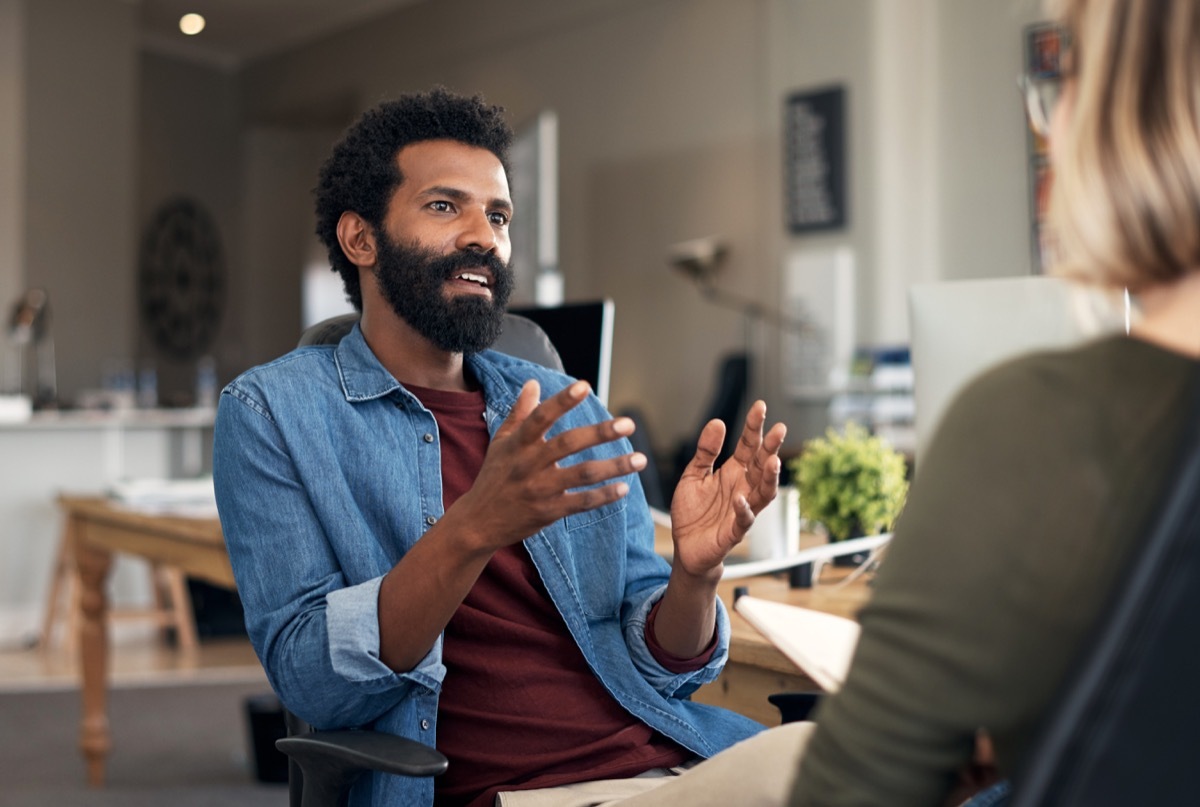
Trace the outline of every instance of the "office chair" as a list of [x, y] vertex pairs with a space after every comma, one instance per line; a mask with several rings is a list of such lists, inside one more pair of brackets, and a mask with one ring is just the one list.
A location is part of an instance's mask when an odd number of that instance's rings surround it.
[[1060, 807], [1185, 804], [1197, 802], [1194, 762], [1197, 726], [1200, 721], [1200, 646], [1194, 638], [1200, 616], [1200, 444], [1200, 420], [1193, 418], [1181, 447], [1182, 455], [1157, 517], [1135, 557], [1089, 647], [1042, 728], [1039, 738], [1014, 780], [1014, 807]]
[[[505, 314], [502, 333], [493, 346], [495, 350], [532, 361], [559, 372], [565, 371], [559, 354], [547, 335], [537, 324], [525, 317], [510, 313]], [[299, 347], [313, 345], [336, 344], [347, 334], [358, 321], [360, 314], [348, 313], [327, 319], [313, 325], [304, 331], [298, 343]]]
[[633, 406], [628, 406], [613, 414], [618, 416], [627, 417], [634, 423], [635, 429], [629, 439], [634, 449], [644, 454], [647, 458], [647, 463], [639, 473], [639, 477], [647, 503], [652, 508], [666, 512], [670, 510], [670, 503], [664, 493], [660, 468], [655, 452], [648, 425], [641, 409]]
[[[406, 738], [367, 730], [314, 731], [302, 720], [285, 710], [284, 716], [289, 736], [278, 740], [275, 746], [288, 756], [290, 807], [331, 807], [344, 804], [351, 787], [369, 769], [403, 776], [438, 776], [448, 768], [448, 760], [438, 750]], [[542, 329], [529, 319], [513, 314], [505, 314], [502, 334], [493, 348], [561, 372], [563, 367], [559, 354]], [[317, 323], [306, 330], [299, 341], [299, 346], [336, 344], [350, 331], [359, 318], [359, 314], [346, 314]]]
[[746, 398], [749, 391], [750, 361], [748, 354], [739, 352], [726, 355], [718, 366], [715, 389], [702, 418], [692, 437], [678, 445], [675, 452], [671, 478], [663, 488], [664, 499], [669, 502], [680, 479], [694, 456], [700, 433], [705, 425], [712, 419], [721, 419], [727, 426], [725, 440], [714, 466], [719, 467], [733, 452], [741, 434], [742, 422], [746, 409]]

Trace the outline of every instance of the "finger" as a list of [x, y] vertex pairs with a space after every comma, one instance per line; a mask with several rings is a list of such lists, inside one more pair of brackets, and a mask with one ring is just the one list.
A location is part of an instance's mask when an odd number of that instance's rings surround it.
[[561, 498], [561, 511], [564, 516], [595, 509], [618, 500], [628, 494], [630, 488], [628, 483], [622, 481], [611, 484], [568, 493], [564, 494]]
[[724, 442], [725, 432], [725, 425], [720, 419], [712, 419], [703, 428], [699, 438], [696, 451], [691, 461], [685, 471], [685, 475], [707, 475], [713, 473], [713, 466], [719, 454]]
[[736, 542], [740, 542], [753, 524], [755, 520], [755, 514], [745, 496], [739, 496], [734, 499], [732, 506], [734, 518], [733, 532]]
[[763, 439], [762, 429], [766, 416], [766, 405], [761, 399], [753, 404], [748, 412], [743, 429], [733, 456], [735, 460], [746, 466], [750, 465]]
[[765, 435], [759, 449], [755, 452], [753, 461], [747, 470], [747, 479], [752, 486], [757, 485], [763, 477], [765, 465], [768, 458], [773, 456], [777, 457], [786, 436], [786, 427], [781, 423], [777, 423]]
[[781, 449], [787, 434], [787, 429], [785, 424], [781, 423], [776, 423], [770, 429], [763, 438], [763, 448], [771, 454], [777, 455]]
[[586, 398], [590, 390], [589, 384], [585, 381], [576, 381], [537, 406], [522, 423], [520, 435], [523, 441], [531, 442], [543, 439], [556, 421]]
[[748, 495], [748, 501], [753, 512], [756, 516], [774, 499], [778, 491], [782, 463], [778, 455], [769, 455], [764, 462], [760, 478], [753, 483]]
[[589, 448], [629, 436], [635, 431], [635, 424], [630, 418], [620, 417], [606, 422], [573, 428], [562, 433], [547, 441], [548, 455], [556, 461]]
[[624, 456], [602, 460], [585, 461], [560, 469], [556, 483], [564, 490], [587, 487], [618, 477], [638, 472], [647, 465], [647, 457], [638, 451]]
[[537, 408], [540, 395], [540, 385], [536, 380], [530, 379], [523, 385], [511, 410], [497, 431], [496, 436], [501, 437], [517, 430]]

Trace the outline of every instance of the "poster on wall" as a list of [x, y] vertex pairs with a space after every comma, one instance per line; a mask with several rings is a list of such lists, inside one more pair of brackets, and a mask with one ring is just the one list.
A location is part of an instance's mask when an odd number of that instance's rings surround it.
[[[1050, 191], [1053, 178], [1049, 158], [1049, 146], [1046, 138], [1031, 125], [1027, 127], [1031, 260], [1034, 273], [1042, 273], [1052, 265], [1055, 259], [1055, 240], [1048, 224]], [[1029, 82], [1039, 86], [1042, 93], [1056, 94], [1062, 79], [1062, 58], [1067, 46], [1065, 31], [1054, 23], [1045, 23], [1027, 27], [1025, 31], [1024, 52], [1025, 74]]]
[[795, 234], [843, 228], [847, 220], [845, 137], [845, 88], [839, 86], [793, 93], [787, 98], [784, 116], [785, 174], [785, 208], [789, 230]]

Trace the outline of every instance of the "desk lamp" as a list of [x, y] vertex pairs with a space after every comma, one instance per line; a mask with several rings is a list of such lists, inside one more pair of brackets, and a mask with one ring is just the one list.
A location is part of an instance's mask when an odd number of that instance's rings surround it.
[[776, 308], [770, 308], [750, 298], [718, 288], [715, 284], [715, 277], [729, 251], [724, 241], [715, 235], [676, 243], [668, 248], [668, 262], [695, 284], [703, 297], [714, 304], [741, 311], [746, 319], [747, 354], [752, 341], [753, 322], [758, 321], [769, 322], [781, 330], [807, 336], [817, 336], [818, 330], [812, 323], [800, 318], [788, 315]]

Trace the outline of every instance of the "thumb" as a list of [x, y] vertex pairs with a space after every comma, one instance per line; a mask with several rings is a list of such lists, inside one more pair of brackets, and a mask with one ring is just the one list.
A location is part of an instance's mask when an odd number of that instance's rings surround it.
[[540, 397], [540, 385], [536, 380], [530, 379], [522, 387], [515, 402], [506, 418], [497, 431], [497, 436], [510, 433], [518, 428], [538, 406]]
[[705, 476], [712, 473], [714, 464], [719, 454], [724, 442], [726, 428], [724, 422], [718, 419], [709, 421], [704, 427], [699, 437], [696, 452], [686, 471], [686, 474], [699, 474]]

